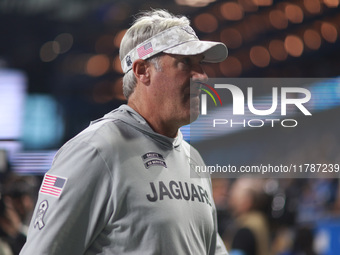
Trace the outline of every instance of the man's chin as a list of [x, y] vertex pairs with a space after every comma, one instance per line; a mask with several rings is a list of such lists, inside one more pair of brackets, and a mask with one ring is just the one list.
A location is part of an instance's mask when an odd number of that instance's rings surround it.
[[190, 109], [190, 122], [189, 124], [193, 122], [198, 118], [200, 113], [199, 109]]
[[190, 123], [191, 123], [197, 119], [199, 117], [200, 113], [200, 102], [199, 98], [195, 98], [194, 100], [191, 100], [190, 109]]

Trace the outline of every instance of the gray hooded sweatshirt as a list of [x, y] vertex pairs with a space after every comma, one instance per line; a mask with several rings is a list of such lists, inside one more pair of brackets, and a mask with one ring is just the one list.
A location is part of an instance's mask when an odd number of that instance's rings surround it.
[[228, 254], [216, 229], [216, 212], [212, 197], [211, 184], [209, 176], [200, 176], [194, 173], [195, 165], [203, 166], [204, 162], [196, 150], [184, 141], [180, 130], [175, 140], [154, 132], [140, 115], [127, 105], [123, 105], [94, 122], [90, 126], [65, 144], [57, 153], [50, 169], [46, 174], [40, 189], [37, 204], [30, 224], [27, 241], [20, 254], [25, 255], [92, 255], [96, 254], [115, 255], [150, 255], [154, 254], [179, 255], [187, 255]]

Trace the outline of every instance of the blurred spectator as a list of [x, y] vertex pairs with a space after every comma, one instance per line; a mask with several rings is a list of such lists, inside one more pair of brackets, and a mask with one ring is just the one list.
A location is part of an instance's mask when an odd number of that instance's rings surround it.
[[255, 179], [239, 178], [233, 183], [231, 187], [229, 204], [234, 218], [235, 216], [233, 227], [226, 231], [229, 236], [225, 236], [227, 244], [229, 242], [230, 255], [264, 255], [270, 254], [270, 233], [269, 224], [266, 218], [265, 211], [269, 202], [269, 199], [262, 190], [263, 186], [263, 180]]
[[333, 208], [336, 201], [337, 187], [337, 183], [338, 184], [336, 179], [329, 179], [320, 178], [316, 179], [307, 179], [300, 195], [298, 210], [297, 221], [300, 223], [306, 223], [314, 222], [319, 219], [326, 216], [330, 213]]
[[305, 255], [316, 255], [316, 254], [313, 250], [313, 246], [314, 238], [312, 230], [308, 227], [300, 227], [296, 232], [295, 243], [294, 241], [292, 252], [289, 254], [292, 255], [298, 254]]
[[[294, 231], [290, 231], [290, 234], [289, 234], [284, 237], [281, 232], [281, 242], [284, 242], [285, 242], [286, 249], [284, 249], [280, 251], [277, 251], [273, 254], [278, 255], [317, 255], [317, 253], [315, 253], [313, 249], [314, 237], [313, 232], [311, 228], [307, 226], [298, 226]], [[287, 240], [283, 241], [283, 239]], [[291, 242], [287, 242], [288, 240]]]
[[[0, 237], [0, 255], [13, 255], [13, 252], [12, 254], [11, 249], [7, 242]], [[5, 205], [2, 198], [3, 198], [1, 192], [0, 193], [0, 216], [2, 219], [2, 216], [5, 212]], [[0, 232], [2, 232], [2, 230], [0, 227]]]
[[[3, 253], [6, 254], [11, 254], [15, 255], [19, 253], [26, 240], [27, 228], [26, 224], [30, 220], [34, 204], [34, 198], [33, 194], [35, 193], [36, 183], [34, 177], [21, 177], [12, 175], [5, 181], [2, 189], [0, 217], [0, 239], [4, 245], [0, 244], [2, 246], [6, 249], [6, 243], [10, 248], [13, 253]], [[0, 246], [0, 255], [2, 250]]]
[[30, 222], [35, 204], [36, 198], [38, 191], [39, 184], [37, 179], [33, 176], [22, 176], [12, 175], [7, 178], [4, 188], [5, 195], [10, 199], [24, 226], [28, 226]]
[[230, 211], [228, 207], [228, 198], [229, 180], [224, 178], [213, 178], [212, 181], [213, 197], [215, 204], [217, 213], [218, 223], [217, 221], [218, 227], [218, 231], [221, 237], [224, 233], [225, 232], [230, 220]]
[[0, 254], [3, 255], [11, 255], [14, 253], [12, 253], [10, 248], [8, 244], [0, 239]]

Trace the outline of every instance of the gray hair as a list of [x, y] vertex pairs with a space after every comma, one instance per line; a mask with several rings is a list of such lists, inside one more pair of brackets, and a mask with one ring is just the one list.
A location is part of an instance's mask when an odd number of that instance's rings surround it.
[[[129, 51], [130, 51], [139, 44], [151, 37], [173, 26], [188, 25], [191, 23], [185, 16], [176, 16], [164, 10], [151, 10], [153, 11], [142, 12], [125, 34], [121, 42], [119, 55], [121, 62]], [[133, 92], [135, 88], [137, 81], [133, 71], [129, 70], [124, 76], [123, 79], [123, 90], [124, 96], [128, 99]], [[147, 60], [151, 63], [156, 66], [156, 70], [160, 70], [159, 59], [159, 54]]]

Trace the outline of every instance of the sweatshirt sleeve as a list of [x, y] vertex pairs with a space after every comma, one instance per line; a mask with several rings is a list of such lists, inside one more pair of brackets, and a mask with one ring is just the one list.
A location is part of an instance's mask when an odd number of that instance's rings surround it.
[[110, 199], [112, 187], [111, 174], [105, 161], [101, 156], [97, 149], [86, 143], [77, 143], [73, 142], [60, 150], [55, 159], [50, 170], [46, 174], [40, 190], [38, 199], [29, 228], [27, 240], [20, 254], [25, 255], [37, 254], [42, 255], [66, 255], [83, 254], [96, 237], [103, 229], [108, 221], [113, 211], [113, 204]]

